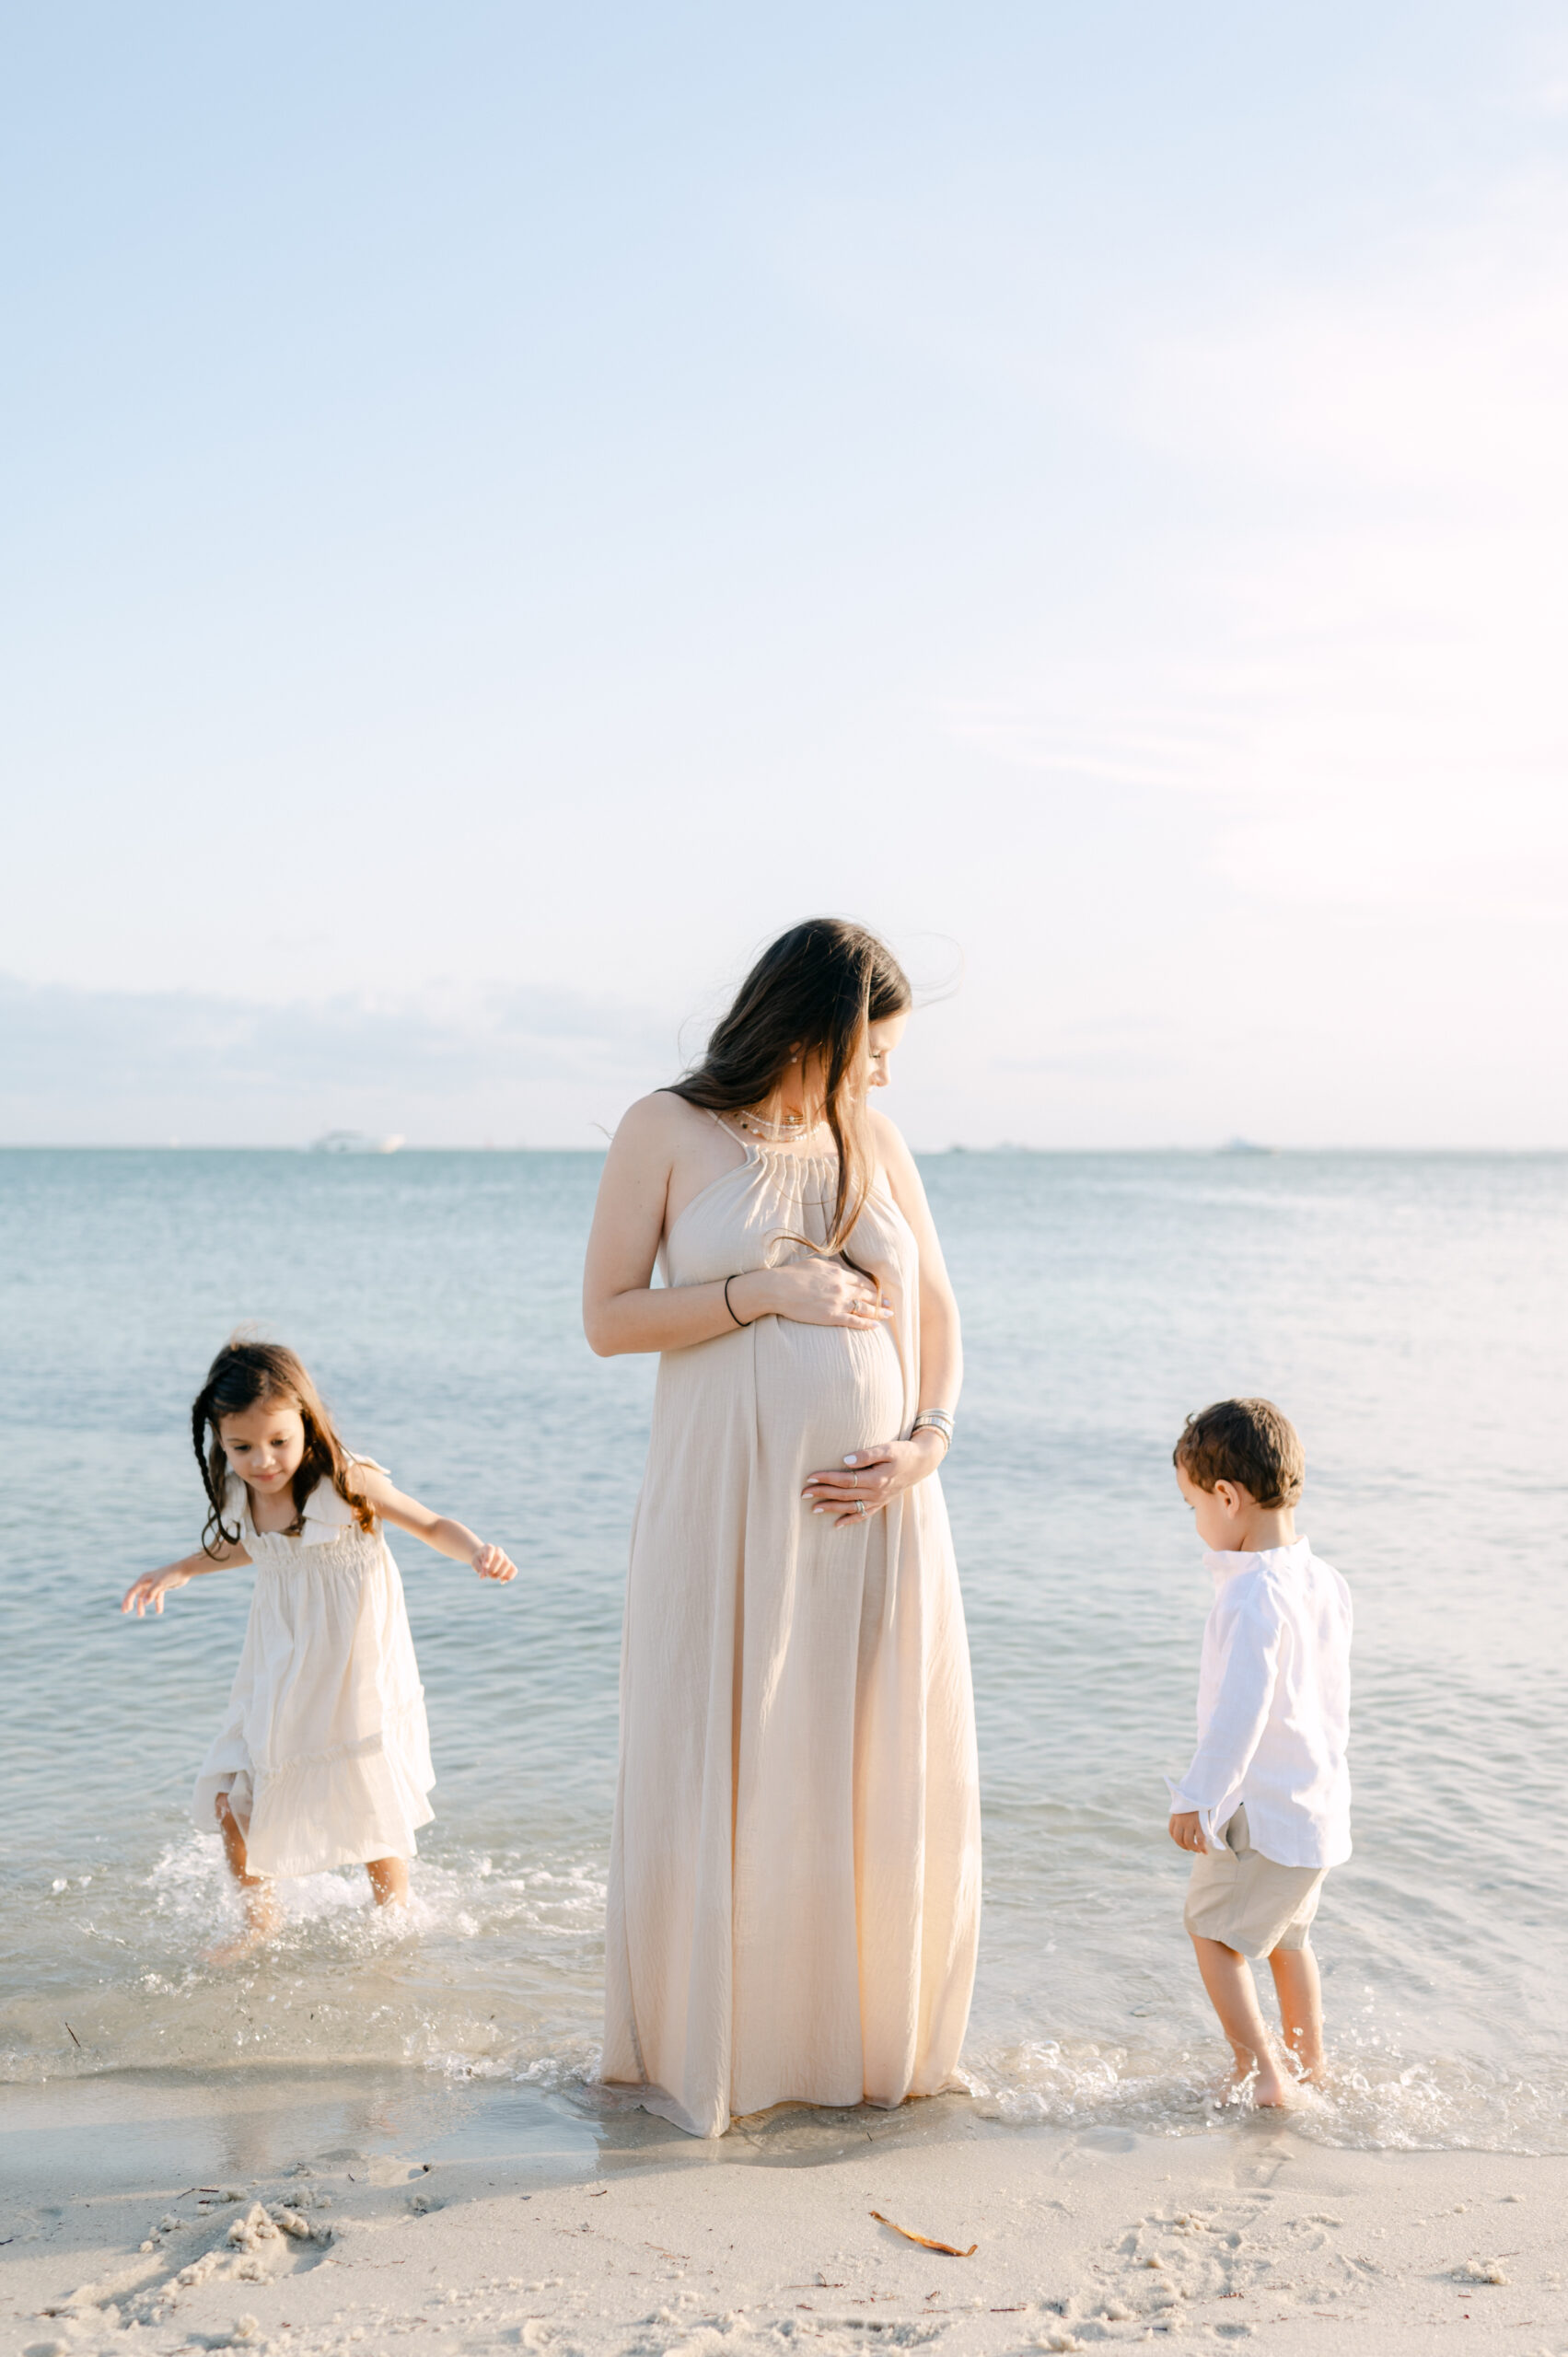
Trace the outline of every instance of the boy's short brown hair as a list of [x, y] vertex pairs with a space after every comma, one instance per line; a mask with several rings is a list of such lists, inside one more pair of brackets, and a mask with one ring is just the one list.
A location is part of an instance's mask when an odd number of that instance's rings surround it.
[[1258, 1505], [1266, 1508], [1295, 1506], [1304, 1492], [1305, 1455], [1298, 1434], [1284, 1414], [1267, 1399], [1251, 1398], [1223, 1400], [1188, 1416], [1173, 1454], [1173, 1463], [1200, 1489], [1212, 1492], [1222, 1479], [1246, 1489]]

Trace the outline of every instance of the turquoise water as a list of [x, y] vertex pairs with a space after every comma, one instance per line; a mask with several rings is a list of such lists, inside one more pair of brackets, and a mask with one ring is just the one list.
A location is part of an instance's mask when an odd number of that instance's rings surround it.
[[[599, 1167], [592, 1155], [20, 1152], [0, 1153], [0, 1399], [9, 1470], [0, 1500], [0, 1634], [6, 1671], [0, 2077], [20, 2082], [142, 2068], [369, 2064], [523, 2082], [583, 2104], [595, 2065], [624, 1545], [645, 1445], [652, 1364], [594, 1360], [576, 1322], [580, 1256]], [[1207, 1581], [1167, 1461], [1184, 1411], [1226, 1391], [1266, 1390], [1297, 1420], [1311, 1466], [1302, 1525], [1356, 1594], [1355, 1857], [1330, 1877], [1317, 1935], [1341, 2084], [1308, 2132], [1355, 2143], [1568, 2146], [1568, 1840], [1562, 1819], [1568, 1160], [1561, 1157], [952, 1155], [922, 1163], [964, 1310], [970, 1371], [947, 1483], [970, 1619], [986, 1811], [986, 1922], [967, 2063], [981, 2106], [1003, 2116], [1203, 2131], [1220, 2060], [1179, 1922], [1183, 1864], [1165, 1838], [1163, 1771], [1185, 1764]], [[415, 1929], [391, 1936], [351, 1874], [291, 1886], [286, 1934], [262, 1960], [219, 1973], [199, 1960], [230, 1907], [215, 1843], [189, 1823], [189, 1783], [222, 1707], [244, 1625], [248, 1573], [224, 1574], [175, 1596], [162, 1622], [122, 1622], [117, 1598], [135, 1572], [190, 1549], [201, 1524], [188, 1404], [215, 1345], [242, 1319], [291, 1341], [313, 1367], [349, 1436], [412, 1492], [508, 1546], [525, 1576], [501, 1592], [398, 1536], [441, 1781], [414, 1874]]]

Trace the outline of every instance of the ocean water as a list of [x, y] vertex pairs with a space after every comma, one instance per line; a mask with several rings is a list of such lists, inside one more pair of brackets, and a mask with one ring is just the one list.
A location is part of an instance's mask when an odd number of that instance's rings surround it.
[[[593, 1155], [41, 1152], [0, 1152], [0, 1653], [5, 1673], [0, 2083], [305, 2067], [517, 2084], [589, 2109], [597, 2055], [621, 1585], [654, 1366], [592, 1358], [576, 1319], [580, 1259], [599, 1167]], [[965, 1315], [970, 1374], [946, 1480], [967, 1599], [980, 1724], [986, 1848], [983, 1951], [966, 2062], [980, 2107], [999, 2119], [1208, 2133], [1222, 2058], [1179, 1922], [1185, 1864], [1166, 1839], [1164, 1771], [1185, 1765], [1208, 1580], [1168, 1466], [1183, 1412], [1225, 1392], [1267, 1391], [1296, 1419], [1310, 1457], [1302, 1527], [1352, 1583], [1358, 1612], [1353, 1738], [1356, 1856], [1330, 1876], [1316, 1935], [1338, 2078], [1304, 2132], [1344, 2144], [1568, 2148], [1568, 1836], [1564, 1829], [1564, 1443], [1568, 1415], [1568, 1159], [1552, 1157], [994, 1154], [928, 1156], [922, 1164]], [[187, 1410], [214, 1348], [244, 1319], [293, 1343], [315, 1370], [350, 1441], [388, 1464], [401, 1485], [508, 1546], [524, 1575], [502, 1592], [397, 1534], [440, 1776], [405, 1930], [371, 1914], [358, 1871], [287, 1886], [288, 1928], [270, 1953], [221, 1972], [200, 1956], [233, 1913], [215, 1842], [192, 1827], [188, 1788], [223, 1705], [247, 1614], [249, 1573], [221, 1574], [173, 1596], [162, 1621], [123, 1621], [117, 1599], [135, 1573], [191, 1549], [202, 1519]]]

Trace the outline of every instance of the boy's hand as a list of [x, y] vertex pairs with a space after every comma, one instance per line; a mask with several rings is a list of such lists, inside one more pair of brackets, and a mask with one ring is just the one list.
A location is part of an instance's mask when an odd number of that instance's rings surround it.
[[1206, 1854], [1207, 1847], [1202, 1836], [1199, 1811], [1173, 1813], [1168, 1821], [1169, 1837], [1183, 1850], [1201, 1854]]
[[478, 1549], [471, 1559], [472, 1569], [482, 1578], [505, 1584], [517, 1577], [517, 1567], [503, 1550], [492, 1544], [484, 1544]]

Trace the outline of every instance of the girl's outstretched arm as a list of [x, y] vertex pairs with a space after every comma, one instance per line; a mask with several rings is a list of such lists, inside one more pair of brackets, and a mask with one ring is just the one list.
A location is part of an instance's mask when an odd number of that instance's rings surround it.
[[517, 1577], [517, 1567], [501, 1549], [481, 1540], [464, 1525], [449, 1517], [437, 1515], [415, 1500], [399, 1492], [385, 1474], [362, 1463], [353, 1469], [352, 1486], [370, 1503], [380, 1516], [452, 1559], [469, 1562], [481, 1577], [505, 1584]]
[[140, 1576], [126, 1592], [121, 1607], [122, 1614], [134, 1611], [142, 1618], [149, 1608], [157, 1615], [162, 1615], [164, 1596], [194, 1578], [231, 1566], [249, 1564], [251, 1560], [243, 1546], [220, 1539], [214, 1556], [201, 1550], [177, 1562]]

